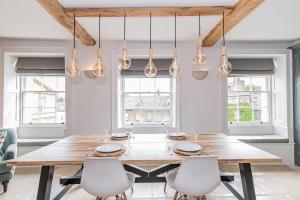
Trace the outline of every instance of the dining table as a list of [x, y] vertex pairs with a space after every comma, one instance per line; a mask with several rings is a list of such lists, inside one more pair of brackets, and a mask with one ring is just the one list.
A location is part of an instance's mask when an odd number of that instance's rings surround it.
[[[281, 163], [282, 159], [277, 156], [221, 133], [201, 133], [196, 136], [192, 134], [187, 134], [185, 140], [175, 140], [168, 138], [166, 134], [135, 134], [124, 140], [111, 140], [109, 136], [104, 134], [91, 134], [73, 135], [46, 146], [38, 149], [12, 160], [7, 161], [9, 166], [40, 166], [41, 170], [37, 195], [37, 200], [59, 199], [75, 184], [80, 184], [81, 175], [86, 157], [96, 156], [93, 153], [96, 147], [103, 144], [114, 143], [118, 143], [125, 147], [125, 151], [122, 155], [115, 156], [123, 163], [125, 170], [136, 174], [136, 183], [166, 182], [165, 174], [169, 171], [178, 168], [187, 155], [176, 154], [173, 150], [175, 144], [188, 142], [201, 145], [202, 149], [201, 156], [212, 155], [217, 156], [220, 165], [229, 164], [238, 166], [241, 179], [241, 188], [237, 185], [233, 174], [224, 172], [220, 172], [220, 180], [233, 194], [238, 200], [255, 200], [256, 196], [251, 166], [253, 164], [274, 164]], [[72, 176], [66, 176], [60, 177], [60, 183], [62, 186], [60, 191], [51, 191], [55, 166], [60, 166], [62, 165], [78, 165], [80, 169]], [[149, 170], [146, 166], [150, 165], [156, 167]]]

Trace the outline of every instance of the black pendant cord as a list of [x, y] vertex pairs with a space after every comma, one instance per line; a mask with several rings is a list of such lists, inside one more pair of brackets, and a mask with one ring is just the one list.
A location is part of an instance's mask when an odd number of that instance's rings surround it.
[[150, 11], [150, 49], [152, 49], [152, 15]]
[[201, 34], [201, 15], [199, 12], [199, 16], [197, 17], [199, 17], [198, 21], [199, 25], [198, 24], [199, 28], [198, 26], [199, 29], [198, 32], [199, 30], [198, 34], [200, 38]]
[[98, 23], [99, 23], [98, 26], [99, 30], [98, 31], [99, 36], [98, 34], [99, 40], [98, 46], [100, 50], [101, 48], [101, 15], [99, 15], [98, 20], [99, 18]]
[[223, 14], [222, 22], [223, 28], [223, 46], [227, 45], [226, 44], [225, 37], [225, 32], [224, 34], [225, 30], [225, 24], [224, 15], [224, 11]]
[[174, 32], [175, 36], [175, 40], [174, 43], [175, 49], [177, 46], [177, 15], [175, 12], [175, 32], [174, 30], [175, 34]]
[[75, 34], [76, 29], [75, 25], [76, 27], [75, 18], [75, 13], [73, 16], [73, 48], [75, 49], [76, 48], [75, 44], [76, 46], [75, 42], [75, 38], [76, 32]]
[[126, 12], [124, 15], [123, 27], [124, 25], [123, 29], [124, 27], [124, 31], [123, 34], [124, 34], [123, 37], [124, 42], [126, 38]]

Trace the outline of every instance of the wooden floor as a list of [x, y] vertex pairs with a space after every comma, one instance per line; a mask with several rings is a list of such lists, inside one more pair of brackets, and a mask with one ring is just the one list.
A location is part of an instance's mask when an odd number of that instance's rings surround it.
[[[266, 165], [262, 166], [255, 166], [253, 167], [256, 192], [259, 200], [296, 200], [300, 199], [300, 168], [284, 166], [269, 166]], [[0, 200], [35, 200], [36, 196], [36, 191], [39, 178], [39, 168], [17, 168], [16, 174], [10, 184], [8, 192], [6, 194], [2, 194], [2, 189], [0, 189]], [[127, 195], [133, 199], [143, 200], [146, 199], [171, 199], [174, 191], [168, 188], [167, 193], [163, 192], [163, 183], [155, 183], [153, 184], [135, 184], [133, 196], [129, 190]], [[77, 185], [72, 187], [70, 191], [64, 196], [63, 200], [93, 200], [95, 199], [80, 188], [81, 187]], [[208, 200], [231, 200], [235, 199], [231, 193], [222, 185], [219, 188], [208, 196]], [[71, 175], [78, 169], [75, 166], [69, 167], [62, 166], [56, 169], [53, 188], [54, 190], [58, 188], [58, 178], [63, 175]], [[230, 166], [226, 166], [226, 171], [237, 172], [237, 168]], [[235, 178], [239, 180], [239, 176]]]

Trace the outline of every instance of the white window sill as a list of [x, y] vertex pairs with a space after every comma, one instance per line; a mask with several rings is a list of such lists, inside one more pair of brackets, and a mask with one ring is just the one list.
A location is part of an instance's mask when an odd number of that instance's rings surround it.
[[247, 136], [241, 135], [229, 136], [232, 138], [239, 140], [243, 142], [250, 143], [289, 143], [289, 138], [287, 137], [282, 136], [274, 134], [270, 134], [272, 135], [257, 135]]

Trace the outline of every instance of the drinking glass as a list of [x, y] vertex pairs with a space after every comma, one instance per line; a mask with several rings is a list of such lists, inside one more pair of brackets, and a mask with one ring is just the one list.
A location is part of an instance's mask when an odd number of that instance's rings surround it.
[[105, 133], [105, 142], [108, 142], [109, 139], [111, 134], [111, 126], [108, 122], [108, 124], [104, 124], [103, 128]]
[[195, 129], [193, 133], [194, 143], [196, 143], [198, 138], [199, 130], [197, 129]]

